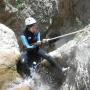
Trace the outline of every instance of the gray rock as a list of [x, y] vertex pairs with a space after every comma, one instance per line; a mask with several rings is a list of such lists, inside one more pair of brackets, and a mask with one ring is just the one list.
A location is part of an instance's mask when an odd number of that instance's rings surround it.
[[4, 25], [0, 23], [0, 90], [5, 90], [4, 87], [5, 89], [4, 85], [7, 85], [5, 84], [15, 79], [18, 74], [17, 75], [16, 68], [16, 63], [20, 56], [19, 46], [18, 45], [16, 37], [14, 33], [11, 29]]
[[[51, 69], [50, 68], [49, 64], [45, 61], [46, 62], [42, 62], [42, 66], [44, 67], [44, 71], [42, 67], [41, 69], [40, 67], [41, 71], [40, 72], [44, 80], [45, 82], [45, 80], [49, 83], [54, 80], [54, 82], [52, 82], [53, 87], [54, 85], [58, 87], [54, 87], [58, 89], [56, 90], [89, 90], [90, 88], [90, 24], [88, 25], [84, 28], [82, 33], [78, 33], [74, 38], [74, 39], [70, 41], [61, 47], [57, 49], [56, 50], [49, 53], [51, 56], [55, 58], [55, 62], [58, 63], [56, 64], [65, 67], [64, 63], [65, 64], [66, 62], [67, 67], [71, 67], [70, 68], [66, 73], [66, 76], [61, 77], [61, 72], [60, 74], [58, 70], [57, 72]], [[52, 78], [50, 82], [48, 81], [50, 80], [46, 79], [47, 77], [46, 70], [48, 73], [48, 77]], [[64, 81], [60, 84], [60, 81], [58, 84], [57, 82], [62, 80], [63, 77]], [[57, 79], [55, 79], [56, 77], [57, 74]], [[49, 67], [48, 69], [46, 68]], [[57, 84], [54, 83], [56, 82]], [[58, 76], [59, 74], [59, 78]], [[54, 88], [53, 90], [55, 90]]]

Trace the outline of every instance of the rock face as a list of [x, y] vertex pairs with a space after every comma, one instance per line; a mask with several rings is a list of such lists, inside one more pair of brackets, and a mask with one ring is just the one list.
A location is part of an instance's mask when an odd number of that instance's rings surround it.
[[15, 31], [20, 28], [20, 23], [19, 25], [20, 21], [17, 20], [17, 18], [16, 14], [18, 10], [18, 9], [14, 7], [10, 4], [7, 2], [4, 1], [6, 0], [0, 0], [0, 9], [1, 7], [0, 12], [0, 22], [8, 26], [14, 30]]
[[38, 0], [33, 0], [33, 1], [28, 0], [22, 1], [24, 0], [20, 0], [14, 1], [16, 0], [11, 0], [7, 1], [1, 0], [0, 3], [0, 9], [1, 7], [0, 13], [1, 11], [0, 17], [0, 21], [5, 24], [9, 26], [15, 30], [19, 34], [17, 30], [23, 28], [24, 22], [23, 22], [25, 18], [31, 15], [37, 19], [39, 23], [41, 31], [45, 29], [45, 31], [48, 26], [51, 31], [49, 32], [52, 36], [53, 33], [50, 33], [57, 30], [56, 34], [64, 33], [69, 32], [74, 29], [76, 29], [76, 25], [77, 26], [81, 27], [80, 26], [88, 24], [90, 21], [90, 5], [89, 7], [90, 0], [83, 1], [81, 0], [66, 0], [68, 1], [64, 0], [42, 0], [44, 1]]
[[[49, 0], [42, 0], [44, 1], [38, 0], [1, 0], [0, 3], [0, 9], [1, 7], [0, 14], [0, 22], [8, 26], [14, 30], [17, 36], [18, 39], [19, 37], [19, 36], [24, 29], [24, 21], [26, 17], [31, 16], [35, 17], [36, 18], [39, 25], [40, 31], [42, 32], [42, 36], [45, 37], [51, 37], [58, 36], [58, 35], [66, 33], [77, 30], [82, 27], [90, 23], [90, 7], [89, 2], [90, 4], [90, 0], [85, 0], [87, 1], [81, 0]], [[66, 42], [68, 39], [69, 38], [65, 38], [64, 41]]]
[[[84, 28], [82, 33], [78, 33], [73, 40], [70, 41], [61, 47], [54, 51], [49, 54], [51, 55], [56, 59], [57, 65], [60, 64], [58, 65], [62, 65], [66, 63], [70, 68], [67, 72], [65, 78], [62, 82], [61, 86], [57, 84], [57, 88], [58, 86], [57, 90], [89, 90], [90, 88], [90, 58], [89, 60], [90, 56], [90, 24]], [[42, 78], [46, 78], [46, 74], [47, 75], [45, 72], [48, 71], [49, 75], [51, 71], [47, 70], [47, 67], [45, 66], [44, 65], [45, 69], [46, 70], [41, 70], [44, 72], [43, 75], [44, 77]], [[52, 79], [50, 80], [54, 80], [55, 77], [53, 77], [53, 74], [56, 75], [58, 74], [54, 71], [51, 75], [51, 76]], [[56, 83], [59, 79], [59, 81], [62, 80], [58, 78], [56, 81]], [[59, 71], [58, 73], [59, 77], [60, 77]], [[47, 63], [46, 65], [48, 66]], [[55, 88], [54, 90], [56, 90]], [[42, 73], [41, 74], [42, 76]], [[54, 83], [53, 84], [54, 86]]]
[[7, 85], [5, 84], [15, 79], [18, 74], [17, 74], [15, 66], [16, 66], [16, 62], [18, 59], [20, 55], [19, 47], [14, 33], [13, 31], [4, 25], [2, 24], [0, 24], [0, 90], [4, 90], [5, 89], [4, 85]]
[[90, 23], [90, 4], [89, 6], [90, 0], [85, 0], [87, 1], [81, 0], [83, 1], [79, 0], [66, 0], [68, 1], [64, 0], [57, 0], [58, 4], [58, 13], [57, 15], [53, 17], [53, 21], [51, 27], [50, 25], [49, 33], [51, 34], [48, 34], [52, 36], [53, 34], [57, 34], [57, 35], [61, 33], [62, 34], [70, 32], [76, 30], [78, 30], [78, 28], [86, 25], [89, 23]]
[[35, 17], [37, 20], [40, 26], [41, 31], [47, 28], [48, 24], [50, 24], [50, 18], [56, 14], [57, 12], [55, 0], [51, 1], [53, 0], [43, 0], [45, 1], [37, 0], [32, 0], [34, 1], [30, 0], [24, 0], [26, 1], [20, 0], [15, 0], [17, 1], [13, 0], [8, 0], [10, 1], [6, 0], [7, 1], [2, 0], [1, 2], [0, 0], [0, 6], [2, 9], [0, 11], [1, 12], [0, 17], [0, 22], [1, 22], [6, 25], [7, 25], [15, 31], [17, 35], [19, 35], [21, 31], [19, 30], [23, 30], [24, 25], [24, 21], [26, 17], [31, 16]]
[[59, 89], [62, 90], [71, 90], [69, 89], [74, 90], [89, 90], [90, 88], [89, 86], [90, 82], [90, 68], [89, 70], [90, 62], [90, 46], [89, 48], [90, 44], [90, 24], [83, 29], [85, 31], [75, 37], [74, 40], [73, 40], [69, 42], [65, 45], [59, 49], [58, 49], [61, 53], [62, 58], [65, 60], [70, 67], [70, 71], [67, 74], [66, 80], [64, 82], [61, 88]]

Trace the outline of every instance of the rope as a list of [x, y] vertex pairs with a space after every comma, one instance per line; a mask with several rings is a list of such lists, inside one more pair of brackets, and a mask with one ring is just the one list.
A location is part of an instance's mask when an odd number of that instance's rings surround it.
[[79, 33], [85, 30], [80, 30], [78, 31], [77, 31], [66, 34], [59, 36], [49, 39], [48, 38], [49, 41], [58, 39], [69, 36], [74, 34]]

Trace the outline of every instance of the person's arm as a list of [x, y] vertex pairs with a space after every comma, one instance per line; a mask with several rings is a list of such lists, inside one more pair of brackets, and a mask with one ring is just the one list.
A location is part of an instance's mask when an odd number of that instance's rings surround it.
[[37, 35], [37, 41], [41, 41], [40, 34], [40, 32], [38, 32]]
[[39, 32], [37, 33], [36, 34], [37, 42], [35, 43], [37, 46], [41, 46], [42, 42], [41, 44], [40, 32]]
[[25, 36], [24, 35], [20, 35], [22, 36], [20, 37], [22, 42], [26, 49], [27, 48], [32, 48], [30, 49], [37, 47], [34, 45], [30, 45], [27, 40]]
[[37, 34], [37, 45], [41, 45], [42, 43], [46, 44], [44, 43], [48, 43], [49, 39], [43, 39], [42, 42], [40, 36], [41, 38], [40, 33], [39, 31]]

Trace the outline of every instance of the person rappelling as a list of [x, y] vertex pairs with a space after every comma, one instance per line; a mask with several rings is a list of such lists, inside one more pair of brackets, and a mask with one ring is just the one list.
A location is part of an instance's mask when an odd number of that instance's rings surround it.
[[[64, 37], [77, 33], [78, 31], [67, 34], [60, 36], [55, 37], [50, 39], [42, 39], [41, 41], [41, 37], [40, 32], [38, 29], [37, 22], [33, 17], [29, 17], [25, 19], [25, 22], [26, 28], [23, 33], [20, 37], [23, 45], [26, 51], [26, 54], [22, 55], [21, 58], [20, 62], [22, 66], [22, 71], [27, 75], [25, 76], [30, 76], [30, 68], [29, 70], [30, 65], [34, 65], [33, 64], [35, 65], [36, 63], [35, 61], [41, 58], [46, 59], [51, 65], [56, 67], [57, 68], [62, 71], [62, 67], [57, 65], [53, 57], [48, 54], [42, 47], [41, 49], [41, 45], [46, 43], [51, 42], [54, 40], [58, 40], [60, 38]], [[66, 67], [65, 71], [67, 69]], [[81, 32], [80, 30], [79, 32]]]
[[[48, 43], [48, 40], [50, 39], [43, 39], [41, 42], [41, 37], [40, 33], [38, 29], [37, 22], [33, 17], [28, 17], [30, 18], [26, 18], [25, 21], [26, 28], [22, 35], [21, 36], [21, 40], [23, 44], [23, 46], [24, 46], [27, 53], [28, 58], [31, 58], [35, 56], [36, 58], [36, 56], [39, 57], [40, 57], [47, 60], [51, 65], [55, 66], [56, 65], [53, 58], [43, 49], [40, 47], [42, 44], [43, 43]], [[32, 62], [31, 61], [27, 59], [21, 59], [21, 61], [24, 65], [23, 64], [24, 73], [25, 71], [28, 77], [30, 74], [29, 68], [27, 67], [29, 67], [28, 63]], [[34, 63], [35, 65], [35, 62]]]

